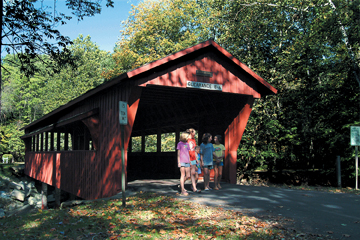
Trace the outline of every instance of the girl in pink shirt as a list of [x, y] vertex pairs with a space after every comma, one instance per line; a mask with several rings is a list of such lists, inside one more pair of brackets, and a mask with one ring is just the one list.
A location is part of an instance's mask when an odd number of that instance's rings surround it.
[[190, 135], [186, 132], [182, 132], [180, 136], [180, 141], [177, 145], [177, 158], [178, 166], [180, 169], [181, 176], [180, 179], [181, 195], [185, 196], [189, 195], [185, 189], [184, 184], [186, 180], [190, 178], [190, 157], [189, 153], [190, 149], [189, 143], [187, 141]]

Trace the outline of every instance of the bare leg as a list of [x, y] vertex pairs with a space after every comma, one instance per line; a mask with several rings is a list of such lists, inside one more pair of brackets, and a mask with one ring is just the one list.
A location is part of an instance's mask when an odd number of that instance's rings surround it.
[[214, 190], [218, 190], [218, 178], [219, 170], [217, 165], [214, 165], [214, 187], [215, 185]]
[[209, 174], [209, 170], [208, 168], [204, 168], [204, 188], [207, 189], [209, 188], [209, 178], [210, 178]]
[[219, 166], [218, 175], [218, 183], [217, 187], [220, 189], [221, 188], [220, 183], [222, 178], [222, 174], [223, 166]]
[[190, 171], [190, 167], [185, 167], [185, 179], [184, 184], [185, 182], [185, 181], [191, 178]]
[[191, 165], [190, 170], [191, 177], [192, 187], [193, 191], [196, 191], [197, 190], [196, 185], [196, 176], [195, 178], [196, 165]]
[[182, 193], [186, 192], [184, 187], [185, 179], [185, 167], [180, 167], [181, 176], [180, 177], [180, 181], [181, 193]]

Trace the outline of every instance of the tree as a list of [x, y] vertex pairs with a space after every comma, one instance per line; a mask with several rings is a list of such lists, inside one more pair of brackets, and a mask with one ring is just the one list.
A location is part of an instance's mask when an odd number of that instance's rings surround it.
[[113, 56], [116, 64], [114, 69], [103, 74], [108, 79], [135, 68], [201, 42], [210, 38], [209, 24], [210, 25], [209, 17], [212, 13], [211, 9], [207, 1], [201, 1], [201, 7], [196, 0], [171, 0], [153, 1], [147, 0], [133, 7], [129, 17], [124, 24], [124, 30], [121, 31], [121, 36], [120, 40], [116, 45]]
[[46, 63], [50, 58], [46, 55], [39, 56], [42, 61], [35, 62], [38, 72], [30, 77], [24, 75], [15, 62], [19, 60], [12, 55], [7, 55], [3, 60], [3, 66], [8, 70], [3, 73], [3, 105], [1, 119], [0, 144], [0, 153], [11, 153], [15, 159], [21, 159], [23, 155], [24, 144], [19, 137], [24, 134], [20, 130], [25, 124], [36, 120], [49, 112], [79, 96], [103, 83], [104, 79], [101, 77], [101, 73], [108, 65], [112, 60], [110, 54], [105, 51], [101, 51], [97, 45], [92, 42], [90, 36], [84, 37], [81, 34], [68, 49], [75, 60], [75, 64], [79, 67], [75, 69], [68, 65], [64, 65], [59, 73], [55, 73], [48, 69]]
[[[42, 1], [34, 0], [0, 0], [0, 6], [2, 10], [1, 15], [1, 43], [0, 41], [1, 53], [4, 48], [7, 53], [13, 52], [18, 60], [13, 62], [20, 67], [20, 71], [29, 76], [39, 70], [34, 62], [41, 60], [40, 55], [48, 55], [50, 60], [45, 63], [56, 72], [66, 63], [74, 64], [74, 61], [67, 47], [72, 44], [71, 40], [67, 37], [62, 35], [56, 28], [59, 24], [65, 24], [72, 17], [57, 11], [56, 6], [57, 0], [54, 0], [54, 7], [52, 13], [49, 6], [44, 6]], [[77, 17], [79, 21], [85, 17], [89, 17], [101, 13], [101, 6], [99, 1], [93, 0], [66, 0], [66, 6], [70, 9], [72, 14]], [[113, 0], [106, 0], [106, 7], [113, 7]], [[2, 87], [0, 82], [0, 111], [1, 109], [1, 91]], [[3, 68], [3, 65], [0, 70], [0, 75]]]
[[42, 81], [47, 82], [45, 93], [42, 98], [45, 104], [43, 108], [45, 115], [58, 107], [80, 96], [86, 92], [104, 83], [104, 79], [100, 74], [113, 66], [111, 55], [105, 51], [100, 50], [96, 44], [92, 42], [90, 36], [84, 37], [81, 35], [73, 41], [73, 45], [69, 47], [69, 51], [76, 60], [77, 69], [74, 69], [69, 65], [64, 66], [59, 73], [47, 73], [47, 69], [43, 69], [38, 76]]
[[257, 101], [243, 137], [239, 153], [240, 157], [246, 157], [251, 160], [243, 166], [251, 165], [255, 167], [262, 166], [269, 170], [289, 167], [296, 168], [304, 168], [329, 169], [332, 165], [330, 159], [337, 154], [345, 154], [349, 157], [347, 132], [343, 132], [349, 123], [355, 123], [359, 110], [353, 107], [358, 104], [359, 93], [353, 90], [356, 83], [356, 76], [359, 71], [359, 58], [354, 58], [349, 49], [359, 49], [359, 1], [273, 1], [243, 1], [213, 1], [212, 8], [219, 13], [213, 20], [215, 40], [278, 89], [278, 95], [269, 97]]

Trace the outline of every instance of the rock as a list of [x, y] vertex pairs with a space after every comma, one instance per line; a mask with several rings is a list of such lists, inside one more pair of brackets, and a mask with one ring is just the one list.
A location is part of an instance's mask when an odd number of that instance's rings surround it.
[[25, 193], [22, 191], [16, 189], [15, 188], [11, 194], [11, 196], [12, 198], [20, 201], [23, 202], [25, 201]]
[[35, 184], [34, 182], [30, 182], [26, 184], [26, 188], [31, 189], [36, 189]]
[[11, 167], [12, 172], [14, 175], [21, 176], [25, 173], [24, 172], [25, 165], [17, 165], [19, 166], [15, 166]]
[[39, 200], [40, 202], [40, 200], [34, 197], [30, 196], [27, 200], [28, 200], [28, 204], [33, 206], [38, 204], [37, 203]]
[[38, 189], [34, 188], [32, 190], [31, 188], [30, 195], [31, 196], [35, 197], [40, 194], [37, 190]]
[[3, 209], [0, 209], [0, 218], [1, 218], [5, 217], [5, 213]]
[[7, 208], [7, 211], [15, 211], [15, 210], [24, 206], [24, 203], [16, 201], [12, 202]]
[[73, 201], [69, 201], [63, 202], [61, 203], [60, 208], [61, 209], [68, 207], [72, 207], [73, 206], [85, 204], [88, 201], [84, 200], [71, 200]]
[[15, 189], [20, 190], [22, 189], [22, 185], [21, 185], [18, 183], [11, 181], [9, 184], [9, 188], [11, 189]]
[[20, 186], [22, 190], [25, 190], [25, 183], [22, 181], [20, 181], [18, 185]]
[[25, 214], [29, 212], [33, 209], [35, 209], [32, 206], [27, 204], [28, 205], [25, 205], [15, 210], [10, 212], [9, 214], [8, 212], [8, 216], [16, 215]]
[[0, 198], [7, 199], [11, 199], [11, 197], [9, 193], [2, 191], [0, 191]]
[[30, 196], [32, 189], [26, 188], [24, 192], [26, 198]]

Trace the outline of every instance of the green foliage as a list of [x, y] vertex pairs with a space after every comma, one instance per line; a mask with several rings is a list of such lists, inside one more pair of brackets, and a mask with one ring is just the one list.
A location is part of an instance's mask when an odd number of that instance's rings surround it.
[[148, 135], [146, 136], [145, 137], [145, 152], [157, 152], [157, 135]]
[[135, 136], [137, 137], [132, 137], [131, 142], [132, 140], [131, 151], [134, 152], [141, 152], [141, 136]]
[[[68, 37], [62, 35], [56, 28], [59, 25], [66, 24], [72, 17], [58, 11], [55, 0], [53, 5], [48, 6], [41, 1], [41, 4], [37, 3], [39, 1], [17, 0], [4, 0], [2, 3], [2, 15], [3, 19], [1, 23], [1, 46], [9, 55], [12, 51], [17, 60], [16, 62], [19, 70], [29, 76], [40, 70], [36, 62], [42, 58], [42, 55], [47, 55], [52, 60], [45, 63], [55, 71], [59, 71], [63, 65], [69, 63], [74, 64], [74, 60], [67, 47], [73, 43]], [[86, 17], [93, 16], [101, 13], [101, 1], [88, 1], [66, 0], [66, 6], [71, 10], [72, 15], [77, 17], [79, 21]], [[113, 7], [113, 0], [106, 0], [106, 7]]]
[[124, 24], [124, 30], [121, 31], [121, 36], [120, 40], [117, 44], [113, 57], [116, 63], [115, 68], [110, 71], [104, 73], [105, 78], [110, 78], [166, 56], [170, 54], [194, 45], [209, 38], [209, 34], [208, 27], [210, 23], [209, 18], [211, 11], [206, 1], [202, 1], [203, 7], [198, 7], [197, 1], [193, 0], [171, 0], [153, 1], [147, 0], [132, 8], [130, 15]]
[[96, 44], [92, 42], [90, 36], [84, 37], [81, 35], [74, 40], [74, 43], [69, 49], [76, 60], [77, 68], [75, 69], [68, 65], [63, 68], [59, 73], [53, 73], [47, 74], [46, 68], [37, 76], [42, 79], [43, 82], [47, 82], [46, 89], [43, 98], [46, 103], [44, 107], [44, 112], [45, 114], [70, 101], [90, 90], [98, 86], [104, 82], [104, 80], [101, 76], [101, 73], [111, 66], [111, 56], [105, 51], [100, 50]]
[[98, 46], [91, 42], [91, 38], [80, 35], [69, 49], [76, 60], [77, 68], [75, 69], [68, 64], [58, 73], [51, 72], [43, 62], [48, 60], [48, 56], [41, 56], [42, 61], [36, 63], [40, 72], [30, 77], [26, 77], [14, 62], [18, 60], [12, 55], [7, 55], [3, 61], [3, 66], [7, 71], [3, 72], [2, 82], [3, 88], [2, 93], [1, 126], [1, 147], [0, 151], [4, 153], [13, 153], [15, 160], [24, 158], [24, 144], [20, 137], [25, 134], [19, 129], [23, 126], [38, 119], [49, 112], [68, 102], [103, 83], [104, 79], [101, 76], [101, 72], [108, 67], [112, 60], [110, 55], [107, 52], [99, 50]]
[[[161, 134], [161, 152], [174, 152], [175, 150], [175, 133], [163, 133], [165, 134]], [[149, 136], [145, 136], [145, 152], [157, 152], [157, 135], [147, 135]], [[131, 149], [132, 147], [132, 152], [141, 152], [141, 136], [135, 136], [137, 137], [132, 137], [132, 144]]]
[[[333, 174], [336, 156], [341, 154], [344, 177], [354, 179], [354, 149], [349, 145], [350, 126], [359, 124], [360, 33], [359, 28], [360, 0], [348, 1], [330, 0], [308, 1], [239, 1], [217, 0], [213, 1], [177, 0], [163, 0], [159, 1], [144, 1], [133, 7], [121, 33], [121, 37], [112, 56], [99, 50], [91, 41], [90, 37], [80, 36], [69, 50], [79, 68], [75, 71], [68, 65], [64, 65], [58, 73], [48, 69], [44, 63], [52, 60], [52, 55], [41, 55], [41, 62], [35, 62], [40, 74], [25, 77], [18, 67], [20, 59], [8, 56], [4, 59], [3, 66], [7, 71], [3, 73], [1, 146], [1, 152], [11, 151], [8, 149], [10, 132], [15, 137], [15, 121], [19, 125], [30, 122], [88, 91], [110, 78], [205, 40], [212, 38], [242, 62], [247, 65], [278, 90], [278, 94], [261, 98], [255, 103], [238, 151], [238, 158], [241, 176], [249, 174], [257, 168], [271, 171], [287, 169], [320, 169], [330, 175]], [[147, 153], [156, 151], [156, 136], [148, 136], [145, 143]], [[167, 140], [162, 138], [162, 151], [172, 151], [174, 136], [169, 135]], [[133, 138], [133, 151], [141, 151], [141, 138]], [[13, 126], [5, 131], [3, 129], [4, 124]]]
[[10, 154], [6, 154], [2, 155], [2, 157], [1, 162], [6, 159], [7, 159], [8, 164], [9, 163], [13, 162], [13, 156]]
[[20, 123], [15, 121], [11, 122], [7, 123], [9, 124], [3, 125], [1, 126], [0, 137], [0, 151], [5, 155], [11, 156], [11, 158], [9, 158], [9, 163], [11, 159], [17, 162], [24, 161], [25, 147], [24, 142], [19, 138], [23, 135], [22, 132], [18, 129], [20, 129]]
[[175, 138], [176, 140], [176, 134], [174, 133], [166, 133], [161, 135], [161, 152], [174, 152], [176, 147]]
[[[266, 166], [268, 170], [290, 168], [310, 168], [333, 169], [336, 155], [342, 155], [344, 160], [350, 157], [352, 151], [349, 145], [349, 129], [342, 126], [354, 123], [359, 118], [359, 90], [355, 75], [359, 72], [359, 60], [352, 58], [348, 48], [359, 49], [359, 25], [356, 17], [359, 13], [359, 1], [344, 2], [340, 1], [334, 2], [336, 8], [331, 7], [330, 1], [264, 1], [260, 3], [256, 1], [239, 2], [235, 1], [214, 1], [212, 7], [221, 12], [215, 20], [215, 40], [254, 70], [267, 81], [278, 89], [277, 96], [269, 96], [256, 102], [241, 143], [239, 153], [240, 164], [243, 170]], [[341, 26], [346, 29], [348, 40], [347, 46]]]

